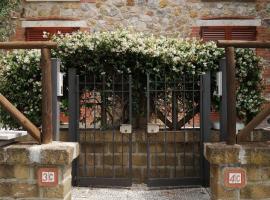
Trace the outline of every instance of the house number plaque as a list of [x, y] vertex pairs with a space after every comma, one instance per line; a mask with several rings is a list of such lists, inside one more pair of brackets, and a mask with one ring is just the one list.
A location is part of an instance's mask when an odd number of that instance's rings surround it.
[[58, 185], [58, 169], [56, 168], [39, 168], [38, 173], [38, 184], [39, 186], [50, 187], [54, 187]]
[[228, 168], [224, 170], [224, 186], [228, 188], [242, 188], [246, 186], [246, 171], [244, 169], [240, 168]]

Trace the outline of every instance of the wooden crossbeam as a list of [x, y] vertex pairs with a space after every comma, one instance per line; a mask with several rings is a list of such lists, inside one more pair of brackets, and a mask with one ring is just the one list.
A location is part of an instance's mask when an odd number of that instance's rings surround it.
[[0, 42], [0, 49], [41, 49], [45, 48], [52, 49], [57, 47], [57, 43], [53, 42], [25, 42], [18, 41], [14, 42]]
[[245, 48], [270, 48], [270, 41], [249, 41], [233, 40], [218, 40], [217, 42], [217, 46], [220, 47], [224, 47], [224, 48], [228, 47]]

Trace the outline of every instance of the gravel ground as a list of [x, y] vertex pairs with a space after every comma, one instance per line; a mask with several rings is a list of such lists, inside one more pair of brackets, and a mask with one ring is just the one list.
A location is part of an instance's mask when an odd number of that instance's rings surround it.
[[130, 188], [119, 189], [115, 188], [82, 188], [74, 187], [72, 191], [72, 200], [130, 200], [210, 200], [210, 196], [208, 190], [204, 188], [192, 188], [172, 189], [152, 190], [148, 188], [144, 185], [135, 185]]

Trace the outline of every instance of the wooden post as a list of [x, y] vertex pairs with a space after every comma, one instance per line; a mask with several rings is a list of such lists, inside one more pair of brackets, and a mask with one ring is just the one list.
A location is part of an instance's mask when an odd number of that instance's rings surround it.
[[226, 59], [227, 75], [226, 79], [227, 87], [227, 121], [226, 125], [225, 125], [228, 132], [228, 136], [227, 143], [228, 145], [232, 145], [236, 144], [236, 84], [235, 73], [236, 75], [235, 66], [235, 58], [234, 47], [226, 47], [225, 52], [226, 50]]
[[41, 51], [41, 60], [42, 80], [42, 134], [41, 141], [44, 145], [45, 144], [52, 142], [52, 134], [53, 130], [52, 121], [52, 91], [51, 66], [51, 56], [50, 49], [46, 48], [42, 48]]
[[237, 136], [237, 140], [240, 142], [245, 141], [253, 130], [255, 128], [268, 116], [269, 116], [270, 112], [270, 104], [267, 104], [260, 113], [259, 113], [246, 125], [244, 129], [241, 130]]
[[39, 129], [29, 120], [14, 106], [1, 94], [0, 95], [0, 104], [13, 118], [17, 120], [17, 121], [22, 127], [26, 129], [31, 136], [40, 143], [41, 138]]

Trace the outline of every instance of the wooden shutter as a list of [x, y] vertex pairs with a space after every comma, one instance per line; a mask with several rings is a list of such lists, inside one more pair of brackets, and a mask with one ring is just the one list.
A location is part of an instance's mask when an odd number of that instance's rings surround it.
[[256, 27], [232, 27], [231, 30], [231, 40], [247, 40], [249, 41], [256, 40]]
[[26, 41], [46, 41], [50, 39], [48, 38], [43, 38], [43, 32], [45, 31], [49, 33], [51, 34], [49, 35], [57, 34], [58, 32], [59, 31], [64, 34], [67, 33], [71, 33], [76, 31], [80, 29], [77, 27], [59, 27], [61, 28], [53, 27], [37, 27], [33, 28], [35, 27], [31, 28], [26, 28]]
[[256, 40], [256, 27], [225, 27], [219, 26], [221, 27], [202, 27], [201, 30], [201, 36], [204, 41], [208, 41], [227, 40], [250, 40], [248, 41]]
[[202, 29], [201, 36], [202, 34], [202, 39], [205, 41], [213, 41], [222, 40], [226, 39], [226, 35], [225, 28], [223, 27], [203, 27]]

